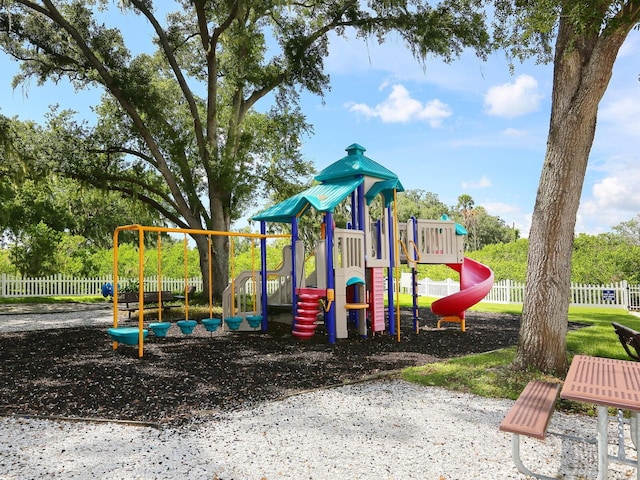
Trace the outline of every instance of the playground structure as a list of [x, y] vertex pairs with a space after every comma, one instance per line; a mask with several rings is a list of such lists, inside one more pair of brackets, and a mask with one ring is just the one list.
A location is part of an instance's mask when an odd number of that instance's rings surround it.
[[[323, 170], [315, 178], [317, 184], [255, 215], [252, 220], [260, 222], [260, 234], [201, 231], [134, 226], [122, 227], [118, 229], [138, 229], [141, 239], [146, 230], [208, 235], [244, 236], [260, 242], [260, 267], [236, 275], [232, 268], [231, 282], [223, 294], [223, 327], [235, 330], [267, 330], [269, 320], [290, 323], [294, 337], [306, 340], [314, 335], [318, 325], [323, 323], [329, 344], [348, 337], [350, 329], [363, 337], [387, 332], [400, 338], [400, 313], [396, 303], [399, 293], [399, 282], [388, 281], [385, 290], [385, 277], [391, 280], [398, 271], [398, 265], [406, 263], [413, 272], [413, 295], [414, 331], [419, 329], [416, 267], [420, 264], [444, 264], [459, 272], [461, 291], [433, 302], [431, 311], [442, 318], [437, 322], [456, 322], [465, 331], [465, 310], [482, 300], [493, 286], [493, 273], [489, 268], [464, 256], [464, 227], [444, 217], [439, 220], [412, 219], [402, 224], [398, 223], [395, 208], [396, 194], [405, 190], [396, 175], [364, 155], [364, 147], [354, 144], [346, 148], [347, 155]], [[291, 226], [291, 243], [283, 248], [281, 266], [274, 270], [266, 270], [266, 239], [275, 236], [266, 234], [268, 223], [285, 223]], [[298, 234], [298, 220], [304, 214], [313, 210], [322, 215], [320, 239], [312, 249], [315, 266], [311, 269], [305, 255], [305, 246]], [[335, 208], [349, 201], [350, 220], [344, 229], [336, 227], [334, 219]], [[138, 332], [133, 340], [138, 344], [141, 357], [144, 338], [143, 307], [141, 303]], [[117, 329], [117, 307], [114, 294], [114, 330]], [[267, 292], [267, 280], [277, 285]], [[233, 244], [231, 240], [230, 253], [233, 261]], [[117, 266], [117, 248], [114, 254], [114, 262]], [[117, 229], [113, 239], [117, 246]], [[140, 298], [144, 294], [140, 281]], [[117, 271], [113, 280], [117, 285]], [[386, 296], [388, 308], [383, 305]]]
[[[259, 213], [252, 219], [261, 222], [261, 233], [268, 222], [290, 223], [292, 233], [290, 277], [283, 285], [286, 290], [286, 305], [291, 305], [294, 313], [292, 331], [298, 338], [308, 338], [313, 335], [313, 328], [299, 328], [300, 319], [297, 294], [305, 295], [302, 319], [306, 321], [311, 289], [315, 289], [319, 300], [324, 298], [323, 319], [329, 343], [348, 336], [349, 325], [353, 325], [360, 335], [365, 336], [385, 331], [399, 337], [399, 312], [395, 302], [399, 292], [394, 292], [392, 281], [384, 290], [384, 277], [393, 278], [399, 264], [406, 263], [413, 271], [414, 330], [418, 330], [418, 305], [416, 267], [420, 264], [445, 264], [460, 274], [461, 291], [432, 303], [432, 311], [441, 318], [439, 322], [456, 322], [465, 330], [465, 310], [482, 300], [493, 286], [493, 273], [489, 268], [464, 256], [465, 228], [445, 217], [439, 220], [412, 219], [399, 225], [395, 209], [396, 194], [404, 189], [396, 174], [364, 155], [365, 148], [355, 143], [346, 148], [347, 155], [324, 169], [314, 178], [319, 183], [296, 195]], [[322, 238], [313, 249], [315, 260], [315, 270], [305, 275], [303, 246], [298, 237], [298, 218], [312, 208], [323, 215]], [[350, 200], [351, 219], [346, 228], [336, 228], [333, 215], [335, 208], [346, 200]], [[276, 295], [269, 298], [269, 304], [276, 304]], [[385, 293], [388, 303], [388, 316], [384, 307]], [[392, 317], [392, 312], [396, 312], [396, 322]]]

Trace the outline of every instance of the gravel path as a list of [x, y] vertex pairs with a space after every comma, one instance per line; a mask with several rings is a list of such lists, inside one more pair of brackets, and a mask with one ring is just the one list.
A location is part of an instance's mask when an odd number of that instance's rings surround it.
[[[313, 391], [239, 410], [214, 414], [207, 419], [154, 428], [107, 422], [59, 421], [17, 417], [0, 417], [0, 480], [47, 479], [207, 479], [211, 480], [344, 479], [423, 479], [432, 480], [525, 479], [514, 467], [511, 457], [510, 436], [497, 430], [512, 401], [494, 400], [437, 388], [419, 386], [399, 380], [379, 380]], [[595, 444], [571, 441], [566, 436], [594, 437], [596, 429], [596, 418], [555, 412], [549, 430], [552, 434], [543, 442], [523, 438], [522, 458], [531, 469], [555, 478], [581, 480], [597, 477]], [[61, 312], [42, 314], [39, 322], [28, 321], [28, 311], [0, 316], [0, 328], [4, 333], [24, 322], [32, 328], [56, 328], [58, 320], [69, 326], [69, 315]], [[611, 465], [609, 480], [626, 480], [636, 474], [634, 468], [622, 465]], [[83, 314], [77, 312], [71, 315], [80, 322]], [[90, 318], [98, 318], [94, 310]]]
[[[510, 438], [496, 429], [512, 402], [501, 400], [489, 400], [436, 388], [426, 388], [400, 381], [381, 381], [310, 392], [245, 410], [222, 415], [206, 423], [158, 430], [152, 428], [103, 423], [62, 422], [9, 418], [0, 421], [0, 472], [0, 479], [179, 479], [264, 480], [291, 479], [427, 479], [444, 480], [523, 479], [516, 471], [510, 457]], [[555, 478], [572, 479], [596, 478], [596, 453], [594, 444], [577, 443], [552, 434], [545, 442], [523, 439], [522, 456], [532, 469]], [[595, 432], [595, 419], [555, 412], [549, 431], [572, 435]], [[609, 479], [628, 479], [634, 470], [630, 467], [613, 466]]]

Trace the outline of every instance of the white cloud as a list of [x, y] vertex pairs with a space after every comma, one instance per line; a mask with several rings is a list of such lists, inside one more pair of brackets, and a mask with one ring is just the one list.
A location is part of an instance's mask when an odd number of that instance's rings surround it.
[[608, 124], [612, 127], [616, 128], [619, 132], [636, 137], [640, 136], [640, 105], [636, 100], [636, 98], [630, 91], [629, 94], [620, 97], [603, 105], [600, 109], [599, 120]]
[[635, 172], [628, 172], [628, 175], [605, 177], [593, 186], [592, 192], [595, 203], [600, 209], [615, 209], [633, 212], [640, 210], [640, 191], [637, 187], [640, 175]]
[[513, 128], [507, 128], [500, 133], [504, 136], [515, 138], [519, 138], [523, 137], [527, 135], [527, 131]]
[[392, 90], [389, 96], [382, 102], [372, 107], [362, 103], [350, 103], [346, 105], [350, 112], [354, 112], [369, 118], [378, 118], [385, 123], [406, 123], [414, 121], [426, 121], [431, 126], [435, 128], [441, 126], [443, 120], [452, 115], [450, 107], [437, 99], [432, 100], [423, 104], [421, 101], [413, 98], [404, 86], [398, 84], [392, 86]]
[[592, 234], [597, 233], [603, 230], [602, 226], [611, 227], [636, 216], [640, 208], [640, 189], [636, 188], [640, 181], [640, 159], [634, 156], [626, 157], [621, 155], [611, 157], [601, 166], [596, 169], [590, 169], [591, 172], [603, 173], [602, 177], [598, 178], [593, 184], [590, 191], [586, 191], [579, 209], [579, 216], [583, 226], [581, 230], [580, 225], [576, 225], [576, 231], [582, 231]]
[[519, 75], [513, 83], [507, 83], [491, 87], [485, 95], [484, 101], [486, 110], [489, 115], [511, 118], [517, 117], [537, 110], [543, 97], [539, 90], [537, 80], [529, 75]]
[[465, 189], [475, 189], [486, 188], [492, 186], [492, 184], [489, 178], [485, 175], [478, 179], [480, 180], [469, 182], [462, 182], [462, 188]]

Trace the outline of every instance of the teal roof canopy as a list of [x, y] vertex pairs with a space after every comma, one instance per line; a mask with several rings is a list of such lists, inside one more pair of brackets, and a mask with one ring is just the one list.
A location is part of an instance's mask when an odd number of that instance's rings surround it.
[[361, 177], [357, 178], [352, 178], [334, 182], [315, 185], [267, 209], [253, 217], [252, 220], [282, 223], [287, 223], [291, 222], [292, 218], [301, 214], [310, 206], [314, 207], [318, 212], [332, 212], [336, 206], [356, 189], [365, 180]]
[[404, 188], [399, 180], [397, 179], [384, 180], [376, 183], [366, 192], [365, 197], [367, 204], [369, 206], [378, 194], [382, 194], [385, 202], [384, 206], [387, 207], [394, 201], [394, 191], [403, 192]]
[[398, 179], [398, 176], [386, 168], [369, 158], [363, 155], [365, 148], [358, 144], [354, 143], [345, 149], [348, 155], [335, 162], [324, 169], [314, 179], [321, 182], [333, 181], [346, 178], [352, 178], [356, 175], [364, 175], [381, 179]]
[[364, 195], [369, 205], [377, 195], [382, 194], [386, 208], [394, 201], [394, 191], [405, 191], [396, 174], [364, 155], [366, 149], [359, 144], [355, 143], [346, 148], [347, 155], [322, 170], [315, 178], [320, 184], [312, 186], [306, 190], [267, 209], [253, 217], [252, 220], [285, 223], [291, 222], [292, 218], [301, 215], [310, 205], [320, 212], [330, 212], [349, 195], [364, 182], [365, 176], [369, 179], [366, 184], [371, 185], [371, 179], [375, 182]]

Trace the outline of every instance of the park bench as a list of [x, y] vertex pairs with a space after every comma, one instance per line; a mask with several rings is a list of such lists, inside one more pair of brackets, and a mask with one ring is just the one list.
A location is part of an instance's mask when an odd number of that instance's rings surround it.
[[[182, 305], [177, 304], [167, 304], [167, 302], [171, 302], [179, 299], [170, 291], [163, 291], [161, 292], [153, 291], [151, 292], [145, 292], [143, 297], [145, 310], [147, 308], [162, 308], [164, 312]], [[139, 306], [140, 300], [138, 292], [123, 292], [118, 294], [118, 298], [119, 310], [126, 311], [128, 312], [128, 317], [131, 318], [131, 312], [139, 311]]]
[[555, 479], [533, 472], [525, 467], [520, 457], [520, 434], [541, 440], [546, 437], [547, 428], [555, 408], [556, 401], [559, 393], [560, 385], [541, 381], [531, 381], [526, 386], [499, 426], [499, 430], [512, 434], [512, 457], [517, 469], [524, 474], [543, 480], [553, 480]]
[[640, 361], [640, 333], [624, 325], [613, 322], [611, 322], [622, 345], [629, 357], [636, 361]]

